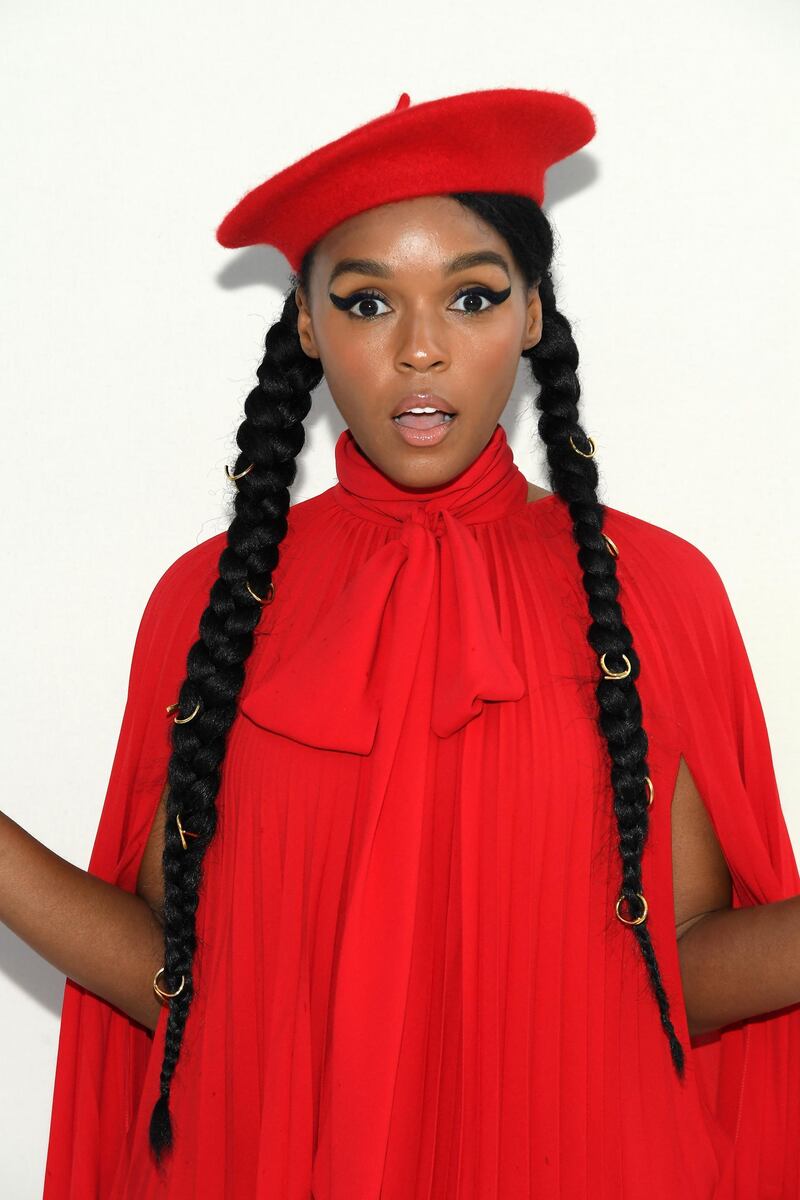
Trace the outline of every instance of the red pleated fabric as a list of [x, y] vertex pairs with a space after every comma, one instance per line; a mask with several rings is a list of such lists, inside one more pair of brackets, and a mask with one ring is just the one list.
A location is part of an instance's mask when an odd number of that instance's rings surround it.
[[[263, 611], [222, 770], [218, 832], [206, 855], [199, 907], [194, 1001], [172, 1090], [175, 1148], [161, 1177], [151, 1160], [146, 1131], [158, 1088], [166, 1010], [154, 1035], [71, 981], [66, 983], [44, 1200], [147, 1200], [169, 1196], [278, 1200], [637, 1200], [789, 1200], [800, 1197], [800, 1004], [689, 1040], [674, 929], [670, 803], [682, 754], [706, 803], [734, 880], [734, 906], [769, 903], [800, 892], [800, 877], [780, 804], [766, 726], [743, 640], [721, 579], [703, 552], [671, 532], [610, 507], [604, 528], [617, 545], [622, 608], [642, 664], [640, 686], [654, 795], [643, 865], [648, 924], [687, 1061], [686, 1079], [678, 1080], [634, 935], [613, 913], [621, 880], [608, 757], [595, 712], [598, 662], [586, 639], [589, 616], [568, 508], [555, 494], [527, 504], [527, 486], [499, 424], [483, 451], [459, 477], [431, 491], [403, 488], [379, 472], [345, 429], [336, 445], [337, 484], [291, 509], [271, 603]], [[164, 781], [169, 749], [164, 707], [174, 700], [227, 536], [219, 534], [181, 556], [158, 581], [143, 616], [134, 650], [128, 702], [89, 870], [131, 891]]]

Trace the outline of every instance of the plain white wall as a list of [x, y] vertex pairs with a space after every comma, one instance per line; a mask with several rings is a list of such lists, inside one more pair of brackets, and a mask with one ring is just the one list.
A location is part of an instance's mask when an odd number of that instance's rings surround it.
[[[555, 282], [580, 350], [585, 426], [595, 439], [605, 502], [686, 536], [712, 559], [727, 585], [747, 645], [768, 722], [781, 795], [795, 846], [800, 848], [800, 777], [796, 717], [800, 417], [794, 363], [798, 323], [798, 7], [787, 0], [674, 0], [669, 6], [633, 3], [403, 3], [212, 4], [207, 0], [135, 4], [6, 0], [0, 13], [2, 402], [5, 466], [2, 631], [4, 753], [1, 807], [59, 854], [85, 867], [101, 809], [124, 703], [133, 640], [144, 604], [158, 577], [180, 553], [226, 527], [234, 432], [288, 277], [286, 260], [269, 248], [224, 251], [213, 238], [219, 220], [246, 190], [311, 149], [394, 107], [404, 89], [414, 103], [476, 88], [520, 85], [570, 92], [595, 111], [599, 131], [587, 149], [549, 172], [545, 205], [559, 237]], [[15, 1200], [41, 1194], [63, 977], [0, 928], [0, 1193]], [[335, 481], [331, 447], [343, 425], [323, 386], [316, 393], [294, 499], [314, 495]], [[523, 372], [504, 423], [526, 477], [548, 486]]]

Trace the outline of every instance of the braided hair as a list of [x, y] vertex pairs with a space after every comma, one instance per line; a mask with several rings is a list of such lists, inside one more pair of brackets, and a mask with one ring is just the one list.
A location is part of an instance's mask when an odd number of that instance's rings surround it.
[[[292, 279], [279, 320], [266, 333], [264, 357], [256, 372], [258, 383], [244, 401], [245, 418], [235, 434], [239, 450], [234, 475], [253, 465], [237, 482], [233, 516], [219, 560], [219, 574], [199, 623], [199, 637], [188, 652], [185, 678], [178, 696], [179, 711], [189, 714], [199, 705], [195, 720], [172, 725], [163, 855], [164, 893], [165, 988], [184, 976], [181, 990], [170, 1000], [158, 1097], [151, 1114], [149, 1138], [157, 1163], [174, 1142], [168, 1100], [193, 997], [192, 968], [196, 947], [196, 917], [204, 854], [214, 835], [217, 818], [216, 802], [228, 733], [233, 723], [262, 603], [269, 590], [287, 528], [287, 514], [313, 391], [323, 377], [321, 362], [304, 354], [297, 330], [296, 288], [307, 290], [316, 249], [312, 245]], [[597, 498], [598, 470], [579, 416], [578, 352], [568, 319], [558, 310], [550, 272], [555, 241], [548, 218], [533, 198], [503, 193], [467, 192], [448, 194], [489, 224], [505, 239], [528, 287], [538, 282], [543, 318], [541, 340], [523, 353], [538, 384], [538, 430], [546, 449], [549, 485], [568, 505], [590, 617], [586, 636], [594, 652], [621, 667], [627, 657], [631, 669], [602, 672], [596, 690], [599, 728], [607, 744], [622, 871], [621, 895], [632, 912], [642, 900], [642, 856], [648, 832], [648, 743], [637, 686], [640, 664], [619, 603], [615, 558], [602, 532], [605, 508]], [[670, 1007], [646, 922], [644, 909], [637, 922], [626, 920], [639, 945], [678, 1077], [684, 1078], [684, 1052], [670, 1018]], [[183, 846], [176, 822], [178, 813], [197, 835]]]

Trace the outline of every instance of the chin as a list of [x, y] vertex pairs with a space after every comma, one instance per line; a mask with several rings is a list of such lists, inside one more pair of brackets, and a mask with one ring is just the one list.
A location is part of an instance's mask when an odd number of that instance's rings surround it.
[[393, 457], [393, 465], [390, 469], [382, 468], [397, 482], [407, 487], [428, 488], [448, 483], [470, 464], [472, 459], [462, 459], [462, 455], [455, 455], [437, 447], [432, 448], [429, 454], [408, 447], [407, 452]]

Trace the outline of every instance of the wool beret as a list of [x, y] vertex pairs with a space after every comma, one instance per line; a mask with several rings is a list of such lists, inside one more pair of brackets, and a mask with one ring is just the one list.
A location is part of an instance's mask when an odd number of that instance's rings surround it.
[[296, 271], [309, 247], [343, 220], [382, 204], [413, 197], [460, 191], [493, 191], [527, 195], [542, 204], [546, 168], [581, 148], [595, 135], [595, 118], [587, 106], [566, 93], [520, 88], [499, 88], [462, 93], [413, 105], [405, 91], [394, 108], [306, 155], [248, 191], [227, 214], [217, 228], [216, 240], [227, 248], [266, 243], [281, 251]]

